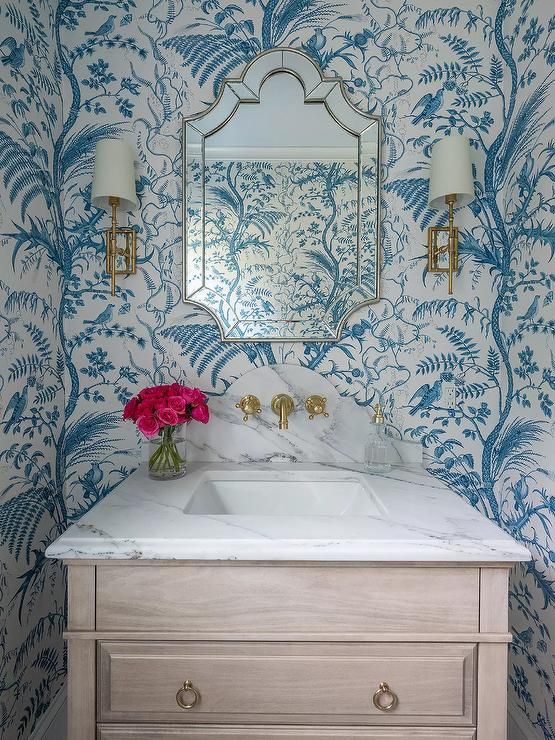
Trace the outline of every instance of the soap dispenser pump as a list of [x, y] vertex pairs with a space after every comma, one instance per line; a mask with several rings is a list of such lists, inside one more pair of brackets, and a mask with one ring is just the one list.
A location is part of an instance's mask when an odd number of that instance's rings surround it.
[[394, 451], [392, 443], [390, 439], [385, 432], [385, 420], [381, 404], [377, 403], [374, 407], [374, 414], [370, 428], [370, 432], [366, 447], [365, 466], [368, 471], [374, 473], [384, 473], [390, 471], [392, 466], [391, 462], [394, 458]]

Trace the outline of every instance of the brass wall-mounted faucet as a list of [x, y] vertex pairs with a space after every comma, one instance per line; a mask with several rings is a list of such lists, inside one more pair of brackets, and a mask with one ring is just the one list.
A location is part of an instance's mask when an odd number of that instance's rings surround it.
[[279, 416], [279, 430], [288, 430], [288, 420], [289, 414], [293, 413], [295, 409], [295, 404], [293, 399], [287, 394], [279, 394], [274, 396], [271, 403], [271, 407], [275, 414]]

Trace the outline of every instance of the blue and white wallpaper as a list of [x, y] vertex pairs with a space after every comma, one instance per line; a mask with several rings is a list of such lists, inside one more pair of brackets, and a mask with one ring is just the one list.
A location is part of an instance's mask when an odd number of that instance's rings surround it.
[[[0, 342], [2, 423], [0, 513], [2, 556], [0, 575], [0, 735], [4, 739], [26, 738], [63, 679], [63, 573], [43, 556], [45, 546], [71, 521], [114, 488], [134, 467], [135, 432], [120, 422], [121, 405], [143, 385], [184, 378], [217, 395], [249, 368], [282, 361], [322, 372], [351, 401], [366, 407], [380, 395], [398, 432], [425, 445], [429, 470], [530, 548], [534, 561], [514, 573], [510, 597], [515, 638], [510, 655], [511, 700], [532, 737], [554, 740], [555, 474], [553, 464], [555, 369], [554, 253], [555, 249], [555, 130], [552, 110], [555, 73], [555, 17], [546, 0], [465, 0], [457, 5], [439, 0], [236, 0], [229, 4], [215, 0], [105, 0], [14, 0], [0, 3]], [[180, 118], [210, 105], [224, 76], [237, 73], [258, 51], [280, 45], [305, 49], [328, 72], [345, 77], [354, 104], [384, 118], [382, 301], [351, 316], [340, 344], [223, 344], [208, 314], [182, 303], [180, 293], [181, 203]], [[140, 231], [139, 274], [123, 281], [112, 299], [104, 270], [102, 232], [107, 217], [89, 205], [94, 142], [109, 136], [123, 136], [138, 146], [140, 209], [132, 216]], [[427, 210], [427, 170], [432, 143], [456, 129], [472, 138], [478, 199], [456, 216], [462, 232], [462, 264], [453, 297], [448, 297], [445, 280], [425, 274], [425, 228], [444, 216]], [[441, 387], [448, 379], [457, 385], [457, 408], [447, 410]]]
[[61, 244], [57, 238], [64, 218], [58, 195], [60, 161], [55, 149], [61, 133], [62, 105], [60, 68], [53, 38], [54, 11], [49, 3], [0, 3], [0, 406], [0, 684], [0, 738], [26, 738], [60, 687], [65, 675], [62, 635], [64, 624], [65, 581], [61, 566], [43, 557], [46, 544], [67, 526], [67, 510], [64, 495], [64, 449], [57, 444], [64, 436], [64, 359], [60, 349], [60, 300], [63, 289]]
[[[335, 338], [345, 317], [356, 305], [376, 299], [377, 270], [376, 257], [377, 188], [375, 160], [369, 157], [362, 171], [361, 195], [359, 204], [357, 150], [351, 160], [293, 160], [239, 161], [218, 159], [210, 162], [201, 174], [198, 156], [191, 161], [187, 198], [187, 297], [210, 310], [219, 319], [226, 338]], [[364, 245], [360, 260], [357, 231], [360, 210], [360, 244]], [[204, 208], [191, 208], [191, 202], [201, 202], [204, 196]]]

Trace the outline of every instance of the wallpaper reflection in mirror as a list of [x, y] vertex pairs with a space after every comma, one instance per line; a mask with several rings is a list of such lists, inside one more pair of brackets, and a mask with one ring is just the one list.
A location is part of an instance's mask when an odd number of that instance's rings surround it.
[[[186, 170], [187, 242], [186, 297], [210, 310], [217, 318], [225, 339], [336, 339], [346, 317], [357, 305], [377, 299], [378, 122], [355, 111], [359, 131], [339, 123], [319, 92], [318, 99], [307, 103], [306, 84], [287, 70], [269, 75], [261, 85], [259, 101], [241, 102], [224, 123], [212, 132], [198, 132], [193, 124], [186, 128]], [[327, 81], [330, 91], [339, 87], [337, 80]]]

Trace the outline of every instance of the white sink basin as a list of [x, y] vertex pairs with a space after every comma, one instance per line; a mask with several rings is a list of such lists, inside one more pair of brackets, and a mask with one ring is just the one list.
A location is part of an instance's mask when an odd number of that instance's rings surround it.
[[328, 517], [375, 516], [383, 512], [365, 476], [361, 474], [336, 472], [314, 473], [307, 471], [285, 472], [279, 475], [263, 471], [207, 471], [202, 476], [185, 508], [185, 514], [194, 515], [229, 516], [324, 516]]

